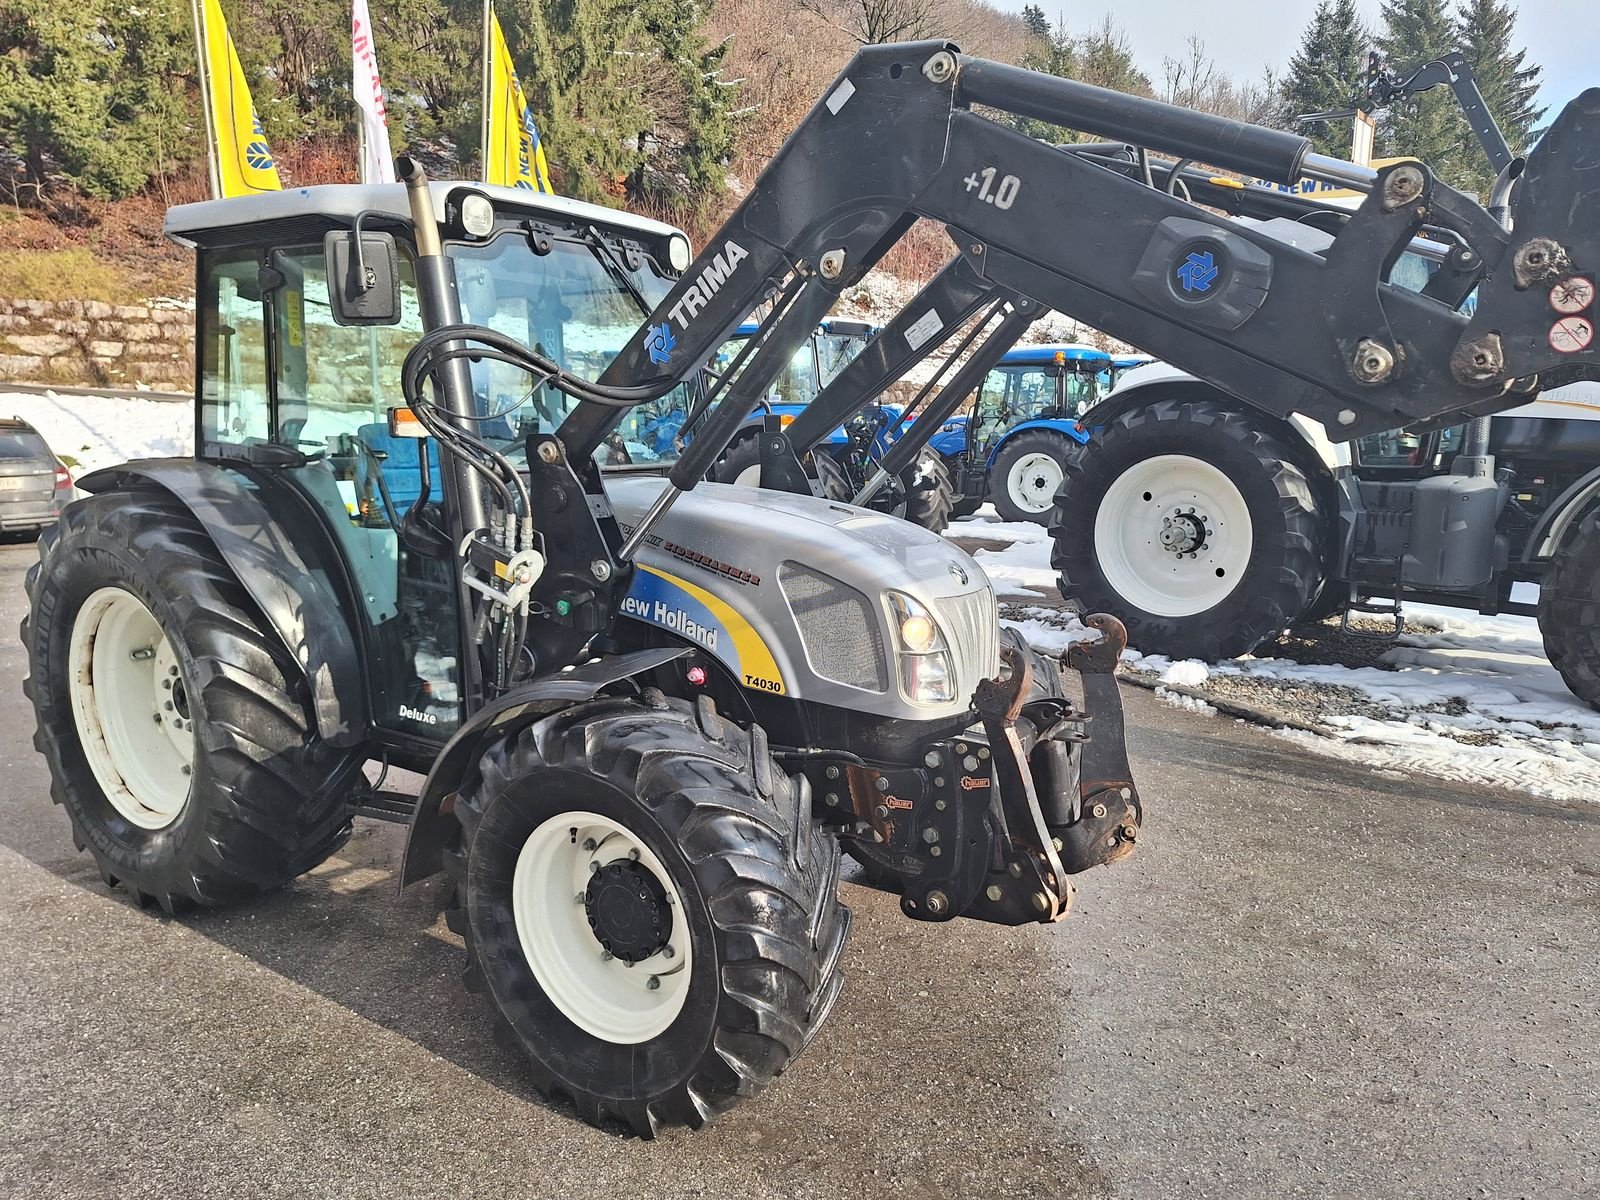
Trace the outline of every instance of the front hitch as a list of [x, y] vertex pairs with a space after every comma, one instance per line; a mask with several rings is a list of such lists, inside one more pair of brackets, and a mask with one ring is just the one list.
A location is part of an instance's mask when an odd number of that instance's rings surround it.
[[[1024, 701], [1032, 686], [1031, 656], [1012, 647], [1003, 648], [1008, 678], [983, 681], [973, 700], [990, 743], [996, 793], [991, 799], [998, 826], [997, 867], [983, 897], [968, 914], [1006, 923], [1060, 920], [1069, 912], [1074, 891], [1069, 875], [1124, 858], [1135, 848], [1143, 812], [1127, 758], [1124, 715], [1114, 675], [1126, 644], [1126, 628], [1113, 616], [1093, 613], [1083, 622], [1101, 636], [1070, 646], [1063, 664], [1080, 675], [1085, 709], [1076, 712], [1067, 699]], [[1024, 722], [1035, 732], [1031, 746], [1024, 747]]]

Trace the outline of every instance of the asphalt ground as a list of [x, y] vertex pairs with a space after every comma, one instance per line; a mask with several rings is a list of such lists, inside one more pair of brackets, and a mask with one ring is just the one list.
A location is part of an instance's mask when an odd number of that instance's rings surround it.
[[[1138, 689], [1123, 690], [1148, 819], [1136, 856], [1081, 877], [1077, 911], [1062, 925], [1009, 930], [963, 920], [937, 927], [904, 920], [894, 899], [852, 883], [842, 889], [856, 916], [844, 996], [814, 1045], [773, 1087], [702, 1132], [673, 1131], [653, 1144], [592, 1129], [532, 1093], [514, 1055], [495, 1044], [487, 1001], [460, 989], [461, 946], [436, 917], [437, 881], [396, 894], [402, 828], [363, 821], [337, 858], [254, 906], [173, 920], [138, 911], [75, 851], [31, 742], [21, 649], [8, 632], [0, 653], [0, 1181], [4, 1197], [372, 1196], [737, 1197], [1595, 1197], [1600, 1181], [1600, 806], [1530, 802], [1508, 792], [1387, 778], [1354, 765], [1305, 757], [1257, 727], [1169, 708]], [[16, 629], [31, 546], [0, 546], [0, 629]]]

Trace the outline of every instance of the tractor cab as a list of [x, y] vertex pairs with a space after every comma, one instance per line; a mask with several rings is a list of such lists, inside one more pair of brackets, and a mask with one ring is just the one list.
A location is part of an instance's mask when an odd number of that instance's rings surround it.
[[968, 412], [947, 420], [930, 444], [944, 456], [960, 497], [956, 511], [974, 511], [988, 497], [1006, 520], [1046, 522], [1067, 462], [1075, 447], [1088, 440], [1088, 433], [1078, 427], [1077, 418], [1100, 398], [1102, 374], [1115, 369], [1111, 355], [1084, 344], [1026, 346], [1009, 351], [985, 378]]
[[[442, 741], [463, 717], [456, 592], [438, 510], [448, 484], [437, 442], [403, 416], [402, 364], [426, 329], [417, 286], [417, 246], [404, 187], [339, 185], [179, 206], [168, 213], [167, 234], [197, 251], [197, 458], [256, 467], [262, 488], [275, 489], [332, 535], [340, 562], [325, 569], [347, 574], [357, 608], [374, 725], [400, 749]], [[584, 379], [601, 373], [668, 289], [690, 253], [684, 234], [658, 221], [512, 188], [432, 184], [445, 255], [453, 261], [463, 319], [515, 337]], [[468, 364], [474, 433], [516, 465], [524, 466], [529, 436], [553, 433], [574, 407], [571, 397], [504, 363], [485, 358]], [[681, 427], [698, 391], [693, 379], [630, 411], [594, 454], [600, 467], [617, 473], [658, 472], [676, 460]], [[393, 304], [386, 323], [356, 323], [336, 312], [330, 291], [353, 266], [340, 240], [354, 224], [366, 246], [365, 278]], [[461, 202], [466, 195], [490, 197], [495, 217], [486, 228]], [[396, 253], [377, 252], [388, 240]]]

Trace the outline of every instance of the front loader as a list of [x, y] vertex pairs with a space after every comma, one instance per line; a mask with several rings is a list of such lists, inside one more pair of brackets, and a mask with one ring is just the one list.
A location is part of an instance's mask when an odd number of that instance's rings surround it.
[[[1001, 637], [994, 591], [972, 558], [913, 524], [821, 498], [703, 482], [778, 368], [919, 215], [946, 223], [959, 260], [887, 331], [912, 354], [983, 309], [1004, 332], [1056, 307], [1235, 389], [1248, 386], [1352, 432], [1517, 403], [1535, 378], [1596, 375], [1593, 349], [1554, 353], [1544, 339], [1550, 284], [1600, 262], [1595, 185], [1600, 89], [1569, 105], [1530, 164], [1518, 240], [1419, 166], [1375, 174], [1311, 154], [1305, 140], [964, 56], [928, 41], [862, 49], [698, 258], [678, 231], [641, 218], [510, 189], [430, 182], [402, 159], [403, 186], [325, 187], [173, 208], [166, 231], [197, 250], [197, 455], [127, 464], [86, 476], [29, 577], [29, 690], [58, 800], [107, 880], [166, 910], [237, 900], [295, 877], [335, 850], [356, 814], [406, 822], [403, 885], [444, 873], [448, 924], [467, 942], [467, 985], [486, 991], [542, 1091], [649, 1136], [665, 1125], [700, 1125], [774, 1078], [815, 1035], [837, 996], [848, 916], [835, 895], [841, 843], [869, 863], [916, 921], [1055, 922], [1069, 912], [1076, 875], [1134, 850], [1144, 811], [1127, 762], [1115, 672], [1124, 634], [1109, 617], [1058, 666]], [[1017, 112], [1281, 180], [1319, 173], [1371, 187], [1372, 197], [1328, 254], [1308, 254], [1000, 127], [972, 107]], [[1460, 231], [1460, 284], [1481, 290], [1470, 322], [1445, 298], [1394, 292], [1386, 267], [1425, 221]], [[641, 430], [691, 401], [688, 382], [748, 312], [769, 313], [682, 455], [663, 459]], [[805, 476], [782, 429], [763, 438], [763, 474]], [[364, 767], [426, 770], [420, 796], [389, 792]]]

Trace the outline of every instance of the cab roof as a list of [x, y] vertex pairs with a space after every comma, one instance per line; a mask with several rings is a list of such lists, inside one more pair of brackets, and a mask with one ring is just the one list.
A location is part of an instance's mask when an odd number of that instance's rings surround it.
[[[390, 184], [329, 184], [179, 205], [168, 209], [164, 226], [166, 237], [187, 246], [249, 243], [251, 238], [237, 236], [242, 228], [260, 225], [283, 225], [304, 230], [349, 227], [358, 214], [371, 210], [408, 226], [411, 220], [405, 184]], [[524, 189], [462, 181], [434, 181], [429, 185], [435, 209], [443, 215], [447, 197], [457, 188], [470, 188], [488, 195], [500, 211], [518, 209], [562, 219], [597, 223], [629, 229], [654, 238], [682, 232], [664, 223], [624, 211]]]
[[1001, 358], [998, 366], [1019, 365], [1047, 365], [1055, 362], [1058, 352], [1068, 361], [1104, 365], [1110, 364], [1113, 358], [1107, 353], [1087, 345], [1075, 343], [1062, 343], [1049, 345], [1033, 345], [1014, 348]]

